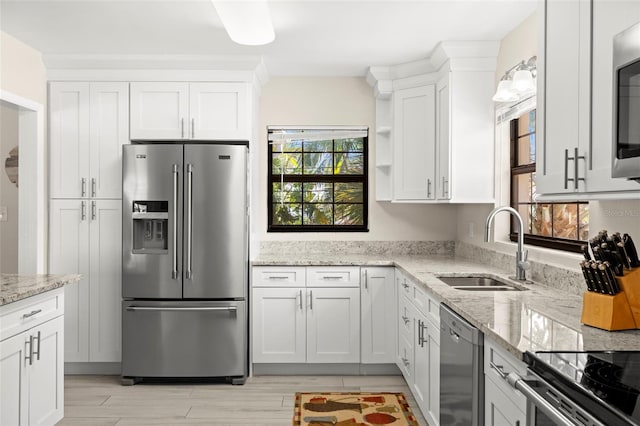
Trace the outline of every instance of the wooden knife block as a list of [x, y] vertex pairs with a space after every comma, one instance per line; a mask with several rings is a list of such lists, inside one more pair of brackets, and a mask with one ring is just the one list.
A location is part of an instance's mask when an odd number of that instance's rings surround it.
[[640, 328], [640, 268], [635, 268], [621, 277], [615, 277], [621, 290], [618, 294], [612, 296], [588, 291], [584, 293], [583, 300], [583, 306], [581, 320], [583, 324], [610, 331], [635, 329]]

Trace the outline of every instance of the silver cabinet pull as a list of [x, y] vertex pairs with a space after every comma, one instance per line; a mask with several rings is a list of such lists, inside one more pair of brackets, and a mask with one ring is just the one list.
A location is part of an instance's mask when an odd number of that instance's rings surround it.
[[[41, 340], [41, 332], [39, 331], [38, 330], [37, 337], [34, 338], [34, 340], [37, 340], [37, 350], [36, 350], [32, 352], [32, 358], [33, 356], [33, 355], [37, 355], [37, 360], [40, 360], [40, 356]], [[33, 342], [32, 345], [33, 347]]]
[[237, 311], [237, 307], [233, 306], [225, 307], [205, 307], [174, 307], [170, 306], [164, 307], [140, 306], [128, 306], [126, 311], [233, 311]]
[[81, 221], [87, 220], [86, 219], [86, 203], [87, 202], [83, 201], [81, 203]]
[[321, 280], [331, 280], [333, 281], [338, 280], [342, 280], [342, 277], [340, 276], [322, 276]]
[[497, 365], [492, 361], [490, 361], [490, 367], [495, 370], [502, 379], [506, 380], [506, 378], [508, 374], [504, 372], [503, 367], [502, 365]]
[[442, 178], [442, 197], [446, 197], [446, 195], [448, 192], [448, 181], [444, 175]]
[[96, 197], [96, 180], [95, 178], [91, 178], [91, 195], [92, 197]]
[[43, 309], [36, 309], [38, 310], [33, 310], [29, 313], [25, 314], [23, 314], [22, 318], [25, 319], [29, 318], [43, 311], [41, 310]]
[[96, 201], [92, 201], [91, 204], [91, 220], [95, 221], [97, 216], [96, 209]]
[[81, 178], [81, 197], [85, 197], [86, 195], [86, 178], [82, 177], [84, 178]]
[[[579, 178], [579, 167], [578, 160], [586, 160], [585, 156], [579, 156], [578, 147], [574, 148], [574, 153], [573, 157], [569, 157], [569, 150], [565, 148], [564, 174], [564, 189], [568, 189], [568, 183], [569, 181], [573, 182], [574, 189], [578, 190], [580, 181], [585, 181], [585, 177]], [[573, 160], [573, 176], [571, 179], [568, 174], [569, 170], [568, 162]]]
[[193, 117], [191, 120], [191, 138], [194, 139], [195, 139], [195, 120]]
[[193, 164], [186, 164], [187, 186], [187, 198], [185, 215], [187, 239], [185, 248], [186, 252], [186, 256], [185, 275], [186, 279], [192, 279], [192, 200], [192, 186]]
[[288, 279], [288, 276], [269, 276], [268, 279], [271, 280], [284, 280]]
[[428, 177], [427, 182], [427, 198], [431, 198], [431, 181]]
[[181, 139], [184, 139], [184, 118], [181, 118], [180, 122], [181, 132]]
[[403, 281], [402, 286], [406, 289], [410, 288], [409, 287], [409, 286], [406, 281], [407, 280]]
[[302, 312], [303, 308], [303, 298], [302, 289], [300, 289], [299, 292], [300, 301], [299, 303], [299, 307]]
[[313, 310], [313, 290], [310, 290], [310, 298], [309, 309], [312, 310]]
[[367, 291], [368, 289], [368, 278], [367, 269], [364, 269], [364, 287]]
[[29, 335], [29, 341], [25, 342], [25, 343], [29, 345], [29, 347], [27, 351], [25, 348], [25, 361], [29, 360], [29, 365], [33, 365], [33, 342], [34, 338], [32, 334], [30, 337]]
[[403, 321], [405, 324], [405, 325], [409, 323], [409, 318], [406, 316], [402, 315], [401, 317]]
[[177, 163], [172, 165], [173, 181], [173, 210], [172, 214], [173, 238], [173, 247], [172, 270], [172, 279], [178, 279], [178, 240], [177, 242], [178, 234], [177, 228], [178, 212], [178, 184], [179, 176], [178, 167]]

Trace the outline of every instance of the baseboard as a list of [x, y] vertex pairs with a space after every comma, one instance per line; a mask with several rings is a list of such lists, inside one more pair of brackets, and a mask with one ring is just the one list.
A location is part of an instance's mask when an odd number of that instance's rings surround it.
[[395, 364], [325, 364], [289, 363], [278, 364], [276, 363], [265, 363], [255, 364], [252, 365], [252, 376], [269, 375], [398, 375], [402, 374]]
[[101, 375], [121, 375], [121, 363], [113, 362], [114, 363], [102, 362], [66, 362], [64, 366], [64, 373], [67, 375], [90, 375], [94, 374]]

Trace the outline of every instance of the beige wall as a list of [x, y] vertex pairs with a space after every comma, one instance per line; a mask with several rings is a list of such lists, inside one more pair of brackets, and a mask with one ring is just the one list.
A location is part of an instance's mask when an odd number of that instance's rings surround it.
[[6, 33], [0, 31], [0, 88], [14, 94], [34, 101], [46, 106], [46, 70], [42, 61], [42, 57], [41, 53]]
[[369, 127], [369, 144], [375, 146], [375, 100], [372, 89], [363, 78], [347, 77], [332, 78], [296, 77], [273, 78], [263, 87], [260, 102], [260, 137], [257, 151], [259, 168], [253, 172], [258, 173], [253, 190], [253, 197], [257, 197], [253, 215], [254, 229], [258, 240], [414, 240], [453, 240], [456, 235], [456, 207], [445, 205], [436, 206], [400, 204], [375, 201], [374, 149], [369, 149], [369, 233], [267, 233], [267, 205], [267, 137], [266, 126], [271, 125], [364, 125]]
[[0, 101], [0, 206], [7, 209], [7, 221], [0, 221], [0, 273], [18, 273], [18, 188], [9, 179], [5, 171], [5, 161], [9, 156], [9, 152], [18, 145], [18, 109]]

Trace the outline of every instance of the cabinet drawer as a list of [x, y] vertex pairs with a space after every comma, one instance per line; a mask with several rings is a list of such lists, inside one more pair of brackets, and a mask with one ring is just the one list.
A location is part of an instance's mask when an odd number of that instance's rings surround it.
[[360, 287], [360, 267], [307, 267], [307, 287]]
[[252, 287], [305, 287], [305, 267], [276, 266], [270, 267], [252, 267]]
[[53, 290], [12, 303], [0, 307], [0, 340], [3, 340], [43, 323], [64, 313], [64, 306], [63, 287]]
[[417, 309], [431, 320], [434, 324], [439, 325], [440, 321], [439, 314], [439, 307], [440, 303], [427, 294], [426, 290], [421, 287], [420, 284], [413, 282], [410, 288], [413, 295], [412, 299], [413, 303]]
[[502, 371], [507, 374], [513, 372], [523, 377], [526, 376], [527, 369], [525, 364], [517, 359], [512, 355], [500, 348], [494, 343], [488, 339], [485, 339], [484, 367], [485, 379], [492, 381], [517, 407], [526, 407], [526, 400], [525, 396], [511, 386], [491, 367], [491, 363], [502, 368]]

